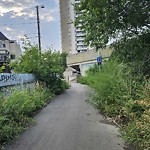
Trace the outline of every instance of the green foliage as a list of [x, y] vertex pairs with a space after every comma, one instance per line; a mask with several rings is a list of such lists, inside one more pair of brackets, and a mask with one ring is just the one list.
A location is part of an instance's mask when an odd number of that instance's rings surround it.
[[149, 138], [150, 132], [149, 128], [150, 116], [150, 85], [149, 81], [142, 79], [141, 81], [141, 77], [134, 75], [131, 67], [126, 64], [122, 63], [117, 59], [111, 58], [111, 59], [102, 66], [101, 66], [99, 71], [98, 65], [93, 67], [89, 69], [86, 77], [81, 77], [82, 81], [90, 86], [94, 91], [93, 98], [89, 100], [92, 104], [102, 111], [108, 116], [112, 118], [121, 125], [121, 131], [126, 141], [135, 145], [139, 148], [146, 148], [150, 147]]
[[86, 33], [85, 43], [94, 47], [97, 49], [105, 47], [110, 40], [114, 41], [111, 47], [114, 51], [113, 53], [115, 57], [117, 56], [121, 61], [123, 61], [132, 67], [132, 72], [135, 74], [144, 75], [148, 77], [150, 76], [150, 41], [149, 43], [150, 35], [150, 28], [149, 15], [150, 1], [140, 0], [132, 1], [134, 0], [127, 0], [129, 1], [124, 0], [120, 1], [116, 0], [106, 0], [108, 1], [100, 0], [82, 0], [80, 5], [75, 5], [76, 11], [81, 15], [76, 19], [75, 24], [77, 25], [82, 22], [82, 28]]
[[11, 66], [15, 72], [24, 73], [32, 73], [36, 75], [37, 79], [38, 80], [43, 83], [55, 93], [61, 93], [61, 90], [64, 90], [64, 84], [66, 84], [65, 81], [61, 80], [63, 79], [63, 73], [65, 69], [66, 65], [66, 54], [57, 52], [53, 52], [50, 50], [45, 51], [41, 53], [39, 51], [37, 47], [28, 44], [25, 48], [25, 51], [21, 58], [15, 62], [11, 64]]
[[140, 35], [139, 37], [135, 37], [131, 39], [125, 39], [125, 38], [117, 42], [113, 45], [114, 49], [113, 56], [118, 58], [132, 68], [132, 71], [133, 75], [143, 76], [142, 75], [149, 77], [150, 75], [150, 43], [149, 41], [150, 33], [148, 33], [146, 34]]
[[25, 51], [23, 55], [16, 61], [11, 63], [10, 66], [16, 73], [31, 73], [35, 74], [39, 84], [36, 88], [31, 90], [17, 91], [13, 91], [12, 95], [4, 98], [0, 95], [0, 144], [3, 143], [7, 142], [10, 140], [19, 133], [26, 129], [29, 122], [33, 121], [31, 117], [35, 111], [41, 108], [47, 104], [52, 98], [55, 94], [59, 94], [63, 92], [66, 88], [69, 88], [69, 86], [65, 80], [63, 78], [63, 73], [65, 69], [66, 65], [66, 55], [65, 53], [53, 52], [50, 50], [45, 51], [41, 53], [39, 51], [37, 47], [38, 46], [32, 46], [29, 41], [25, 42], [25, 43], [24, 47]]
[[50, 90], [46, 88], [42, 87], [37, 87], [36, 89], [32, 90], [18, 91], [14, 91], [12, 95], [4, 98], [0, 100], [0, 142], [1, 144], [6, 142], [10, 140], [19, 133], [26, 129], [28, 124], [28, 123], [32, 121], [31, 117], [33, 113], [34, 112], [38, 109], [41, 108], [47, 103], [52, 100], [53, 96], [54, 96]]
[[143, 116], [143, 117], [137, 120], [131, 121], [128, 125], [123, 128], [122, 132], [123, 136], [125, 139], [127, 141], [132, 144], [134, 144], [135, 148], [135, 150], [143, 149], [144, 147], [148, 149], [150, 148], [150, 134], [149, 123], [150, 119], [149, 121], [146, 117], [148, 116]]
[[129, 142], [134, 144], [137, 145], [137, 150], [138, 150], [139, 147], [145, 148], [149, 149], [150, 147], [150, 129], [149, 125], [150, 121], [150, 81], [148, 81], [145, 85], [145, 86], [141, 92], [140, 99], [137, 100], [133, 102], [129, 102], [130, 104], [131, 105], [127, 104], [125, 113], [126, 113], [131, 120], [127, 125], [128, 126], [124, 126], [123, 130], [122, 130], [124, 138]]
[[87, 84], [86, 77], [84, 77], [80, 75], [79, 77], [78, 75], [77, 82], [83, 84]]
[[[129, 74], [130, 70], [124, 69], [125, 67], [124, 68], [123, 64], [119, 64], [116, 60], [112, 60], [105, 64], [101, 68], [99, 72], [94, 73], [90, 71], [89, 71], [87, 79], [88, 83], [95, 91], [97, 95], [96, 96], [101, 100], [97, 102], [97, 107], [100, 108], [110, 116], [115, 116], [113, 115], [119, 114], [120, 109], [125, 102], [129, 99], [130, 99], [133, 92], [131, 89], [131, 81], [124, 77]], [[115, 106], [115, 112], [114, 110], [113, 106]], [[109, 111], [109, 112], [107, 111], [108, 109]]]
[[[149, 88], [149, 84], [150, 70], [150, 45], [149, 41], [150, 37], [150, 28], [149, 15], [150, 1], [140, 0], [132, 1], [134, 0], [124, 0], [120, 1], [116, 0], [81, 0], [81, 4], [75, 6], [76, 11], [80, 14], [74, 23], [77, 25], [82, 22], [82, 27], [81, 27], [86, 34], [85, 43], [94, 47], [97, 49], [105, 47], [108, 42], [112, 40], [116, 42], [110, 45], [113, 50], [113, 54], [111, 60], [103, 66], [101, 68], [99, 72], [96, 67], [91, 69], [88, 73], [86, 78], [82, 79], [94, 89], [95, 93], [94, 98], [90, 101], [97, 107], [105, 112], [109, 117], [114, 117], [117, 122], [124, 126], [122, 132], [127, 141], [136, 145], [137, 150], [146, 148], [149, 149], [150, 145], [149, 140], [150, 142], [150, 131], [149, 124], [150, 120], [149, 115], [150, 105], [150, 90], [147, 86], [147, 84]], [[113, 58], [117, 58], [117, 60], [113, 61]]]
[[141, 0], [132, 1], [132, 0], [127, 1], [123, 0], [122, 1], [114, 0], [85, 0], [81, 0], [81, 4], [75, 6], [77, 12], [81, 13], [76, 21], [76, 24], [80, 23], [82, 19], [82, 25], [83, 30], [87, 33], [85, 41], [93, 46], [96, 46], [96, 48], [100, 48], [106, 45], [110, 39], [115, 38], [117, 39], [121, 37], [129, 37], [130, 39], [133, 37], [138, 36], [149, 31], [150, 28], [149, 23], [149, 11], [150, 3], [149, 1]]
[[0, 73], [4, 72], [2, 71], [5, 70], [5, 66], [1, 66], [3, 67], [0, 67]]
[[57, 52], [53, 52], [50, 50], [45, 51], [41, 53], [39, 51], [37, 47], [38, 46], [33, 46], [28, 42], [26, 42], [24, 47], [25, 51], [23, 55], [16, 61], [11, 63], [10, 65], [13, 70], [17, 73], [31, 73], [35, 74], [39, 84], [35, 89], [31, 90], [17, 91], [13, 91], [12, 95], [4, 98], [0, 95], [0, 144], [6, 142], [10, 140], [19, 133], [26, 129], [29, 122], [33, 121], [31, 117], [35, 111], [41, 108], [47, 104], [52, 98], [55, 94], [59, 94], [63, 92], [66, 88], [69, 88], [69, 86], [65, 80], [63, 78], [63, 73], [65, 69], [66, 65], [66, 54]]

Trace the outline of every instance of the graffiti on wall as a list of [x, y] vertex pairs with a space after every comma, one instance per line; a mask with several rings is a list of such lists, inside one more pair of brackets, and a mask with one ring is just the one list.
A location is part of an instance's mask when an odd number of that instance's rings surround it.
[[16, 74], [3, 74], [1, 75], [0, 76], [0, 82], [5, 82], [12, 81], [16, 81], [17, 77], [16, 79]]
[[3, 73], [1, 74], [0, 75], [0, 87], [11, 86], [12, 85], [23, 84], [27, 83], [36, 81], [35, 80], [35, 76], [32, 74], [15, 74], [7, 73]]

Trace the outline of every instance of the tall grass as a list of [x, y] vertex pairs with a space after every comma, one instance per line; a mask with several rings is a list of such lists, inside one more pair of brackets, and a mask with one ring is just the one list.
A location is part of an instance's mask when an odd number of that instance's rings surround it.
[[43, 107], [45, 104], [52, 100], [53, 96], [54, 96], [52, 92], [48, 89], [44, 87], [37, 87], [36, 89], [20, 91], [14, 91], [12, 95], [4, 98], [0, 100], [0, 144], [7, 142], [10, 140], [19, 133], [26, 129], [29, 122], [33, 121], [31, 118], [31, 117], [36, 110]]
[[96, 66], [88, 71], [86, 77], [81, 77], [80, 80], [87, 84], [94, 89], [95, 93], [90, 101], [92, 104], [102, 111], [108, 116], [113, 118], [117, 122], [121, 125], [121, 130], [125, 139], [130, 143], [134, 143], [138, 147], [146, 148], [150, 148], [150, 132], [149, 128], [150, 116], [150, 94], [149, 81], [147, 81], [143, 78], [132, 73], [132, 68], [123, 63], [121, 63], [116, 59], [112, 59], [100, 67], [100, 69]]
[[88, 74], [86, 78], [89, 85], [94, 89], [96, 93], [96, 97], [97, 97], [94, 102], [98, 108], [102, 109], [107, 115], [112, 116], [118, 114], [121, 108], [126, 102], [126, 101], [130, 99], [132, 94], [131, 88], [133, 87], [133, 85], [131, 86], [131, 82], [132, 82], [129, 77], [130, 75], [130, 69], [128, 69], [121, 62], [121, 64], [116, 60], [112, 60], [103, 65], [99, 71], [92, 73], [94, 72], [90, 70], [87, 74]]

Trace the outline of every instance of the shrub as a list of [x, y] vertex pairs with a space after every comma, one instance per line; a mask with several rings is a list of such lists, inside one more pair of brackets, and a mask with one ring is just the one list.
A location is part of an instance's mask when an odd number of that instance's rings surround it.
[[5, 99], [0, 100], [0, 143], [4, 143], [10, 140], [19, 133], [26, 129], [28, 124], [28, 123], [32, 121], [31, 117], [33, 113], [34, 112], [38, 109], [42, 107], [47, 103], [52, 100], [52, 99], [54, 95], [50, 90], [44, 87], [37, 87], [37, 88], [32, 90], [18, 91], [17, 90], [13, 92], [13, 93], [11, 96], [5, 97]]
[[[112, 116], [119, 114], [120, 109], [124, 104], [125, 102], [131, 98], [132, 91], [131, 90], [131, 86], [129, 86], [129, 83], [131, 83], [130, 79], [129, 79], [125, 77], [130, 75], [129, 74], [130, 70], [127, 70], [123, 64], [120, 64], [116, 61], [118, 60], [112, 60], [108, 62], [101, 67], [100, 71], [94, 73], [90, 71], [87, 74], [87, 81], [90, 86], [94, 89], [96, 93], [96, 98], [97, 96], [99, 100], [97, 101], [96, 99], [97, 107], [102, 109], [107, 115]], [[115, 105], [115, 110], [114, 108]]]
[[130, 143], [134, 143], [135, 146], [136, 144], [136, 148], [137, 150], [140, 148], [138, 147], [150, 149], [150, 127], [149, 129], [150, 117], [150, 81], [147, 81], [147, 82], [141, 91], [138, 92], [139, 96], [140, 94], [140, 98], [139, 100], [131, 101], [131, 100], [127, 102], [124, 109], [125, 109], [124, 114], [131, 120], [124, 126], [123, 127], [123, 131], [122, 129], [123, 136], [127, 142], [128, 141]]
[[86, 77], [82, 77], [82, 81], [86, 80], [87, 84], [94, 89], [93, 98], [89, 100], [92, 104], [102, 111], [108, 116], [113, 118], [117, 122], [119, 123], [121, 128], [121, 132], [126, 141], [135, 145], [137, 150], [139, 149], [150, 148], [150, 141], [149, 143], [150, 135], [149, 125], [150, 119], [150, 81], [146, 80], [143, 76], [137, 76], [133, 74], [133, 70], [130, 67], [123, 63], [121, 63], [116, 59], [112, 59], [100, 67], [100, 70], [95, 66], [88, 71]]
[[148, 150], [150, 147], [150, 130], [149, 125], [150, 119], [150, 115], [149, 115], [146, 113], [144, 114], [138, 119], [131, 121], [125, 126], [123, 127], [121, 132], [122, 132], [124, 139], [129, 143], [134, 144], [135, 147], [136, 145], [136, 150], [147, 148]]
[[80, 76], [77, 77], [77, 82], [83, 84], [88, 84], [86, 80], [86, 77], [84, 77], [80, 75]]
[[24, 54], [15, 62], [11, 63], [10, 67], [11, 66], [15, 72], [22, 73], [32, 73], [36, 75], [37, 80], [41, 83], [45, 85], [55, 93], [61, 93], [64, 89], [64, 84], [66, 84], [65, 81], [61, 81], [63, 80], [63, 73], [65, 69], [66, 65], [66, 54], [64, 53], [57, 52], [55, 51], [53, 52], [49, 49], [45, 51], [42, 51], [42, 53], [40, 53], [37, 46], [36, 45], [34, 46], [27, 44], [29, 45], [26, 45]]

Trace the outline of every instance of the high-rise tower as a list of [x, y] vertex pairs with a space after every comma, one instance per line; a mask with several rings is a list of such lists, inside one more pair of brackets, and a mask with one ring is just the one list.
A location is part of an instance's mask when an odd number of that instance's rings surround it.
[[88, 50], [88, 46], [84, 44], [85, 33], [81, 30], [82, 22], [77, 25], [77, 27], [75, 27], [73, 23], [78, 16], [79, 14], [75, 12], [74, 5], [78, 5], [80, 2], [80, 0], [60, 0], [60, 9], [61, 31], [62, 47], [62, 51], [67, 53], [70, 54], [75, 54], [81, 52], [87, 51]]

